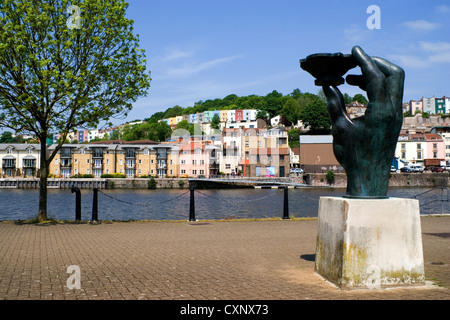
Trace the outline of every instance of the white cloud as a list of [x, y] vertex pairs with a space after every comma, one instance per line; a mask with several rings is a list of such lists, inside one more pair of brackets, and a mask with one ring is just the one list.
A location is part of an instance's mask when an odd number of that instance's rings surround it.
[[234, 56], [219, 58], [203, 62], [198, 63], [200, 62], [185, 61], [181, 66], [171, 67], [165, 70], [160, 78], [160, 79], [175, 78], [185, 78], [206, 70], [225, 64], [231, 61], [243, 57], [240, 55], [236, 55]]
[[398, 55], [390, 54], [392, 55], [388, 55], [388, 58], [392, 60], [392, 62], [399, 65], [400, 67], [405, 68], [425, 68], [429, 66], [430, 62], [426, 59], [411, 55]]
[[428, 31], [437, 29], [441, 27], [441, 25], [437, 23], [430, 22], [425, 20], [418, 20], [414, 21], [409, 21], [402, 23], [402, 25], [414, 31]]
[[348, 28], [344, 29], [344, 34], [347, 39], [353, 42], [358, 42], [363, 40], [367, 40], [370, 35], [370, 30], [366, 28], [362, 28], [355, 24], [351, 24]]
[[436, 11], [440, 13], [449, 13], [450, 11], [450, 7], [446, 5], [440, 5], [436, 7]]
[[431, 42], [419, 41], [418, 49], [414, 50], [414, 54], [399, 54], [397, 55], [393, 54], [388, 56], [395, 63], [403, 67], [412, 68], [423, 68], [430, 67], [436, 64], [443, 63], [450, 63], [450, 42]]
[[164, 57], [160, 58], [161, 62], [165, 63], [176, 60], [193, 56], [196, 53], [193, 51], [183, 51], [176, 48], [172, 49], [169, 49]]
[[419, 44], [422, 49], [428, 52], [434, 53], [429, 57], [430, 62], [443, 63], [450, 63], [450, 43], [448, 42], [428, 42], [420, 41]]

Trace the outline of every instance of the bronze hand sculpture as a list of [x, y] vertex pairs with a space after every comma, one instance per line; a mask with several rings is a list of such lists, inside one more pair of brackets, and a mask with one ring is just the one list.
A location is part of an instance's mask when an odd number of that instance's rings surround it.
[[[382, 58], [370, 57], [359, 47], [352, 47], [352, 54], [347, 56], [340, 55], [341, 61], [333, 63], [331, 59], [337, 55], [330, 55], [328, 73], [335, 73], [326, 77], [323, 68], [323, 63], [317, 57], [322, 55], [313, 55], [301, 61], [301, 67], [317, 78], [316, 84], [321, 85], [327, 98], [327, 106], [332, 124], [333, 147], [336, 158], [346, 171], [347, 177], [347, 186], [346, 197], [359, 198], [386, 198], [389, 183], [390, 169], [402, 123], [402, 104], [404, 80], [405, 75], [403, 69]], [[347, 114], [343, 97], [337, 86], [343, 82], [338, 79], [355, 65], [361, 67], [362, 75], [356, 76], [349, 75], [346, 79], [348, 84], [358, 86], [367, 92], [369, 102], [364, 116], [351, 120]], [[336, 64], [341, 65], [341, 70], [333, 70]], [[346, 66], [347, 70], [343, 71], [342, 65]]]

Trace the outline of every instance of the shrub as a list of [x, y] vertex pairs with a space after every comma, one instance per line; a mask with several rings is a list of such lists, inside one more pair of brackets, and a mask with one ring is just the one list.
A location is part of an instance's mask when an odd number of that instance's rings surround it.
[[329, 184], [333, 184], [335, 180], [335, 176], [333, 171], [332, 170], [328, 170], [326, 174], [326, 179]]
[[154, 178], [152, 177], [151, 177], [148, 182], [148, 189], [156, 189], [156, 186], [157, 184]]
[[119, 173], [115, 173], [113, 174], [103, 174], [102, 173], [101, 178], [126, 178], [125, 174]]

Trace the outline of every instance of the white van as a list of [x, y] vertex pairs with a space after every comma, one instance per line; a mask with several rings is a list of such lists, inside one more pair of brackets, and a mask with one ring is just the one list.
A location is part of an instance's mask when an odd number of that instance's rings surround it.
[[424, 171], [424, 167], [420, 165], [410, 165], [410, 170], [411, 168], [412, 172], [416, 172], [423, 173]]

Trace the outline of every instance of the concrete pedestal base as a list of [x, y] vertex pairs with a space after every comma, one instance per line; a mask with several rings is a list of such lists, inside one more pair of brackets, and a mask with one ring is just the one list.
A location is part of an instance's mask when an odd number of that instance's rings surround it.
[[321, 197], [319, 204], [318, 227], [315, 270], [321, 276], [343, 289], [360, 288], [378, 289], [382, 287], [425, 283], [419, 204], [418, 200], [394, 198], [373, 200], [365, 199], [352, 199], [332, 197]]

